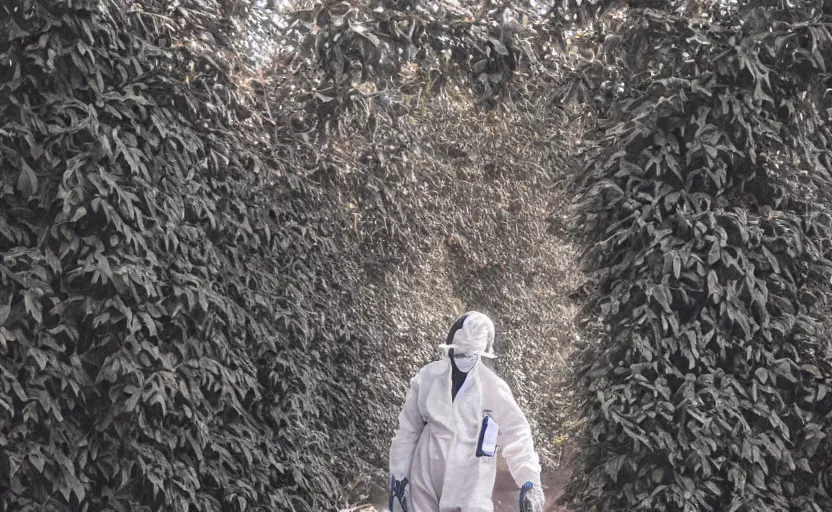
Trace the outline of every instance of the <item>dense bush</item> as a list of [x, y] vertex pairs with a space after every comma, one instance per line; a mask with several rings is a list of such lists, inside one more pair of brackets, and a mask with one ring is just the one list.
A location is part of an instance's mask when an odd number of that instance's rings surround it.
[[585, 343], [578, 352], [578, 386], [586, 430], [567, 498], [578, 510], [619, 511], [818, 511], [832, 508], [828, 466], [832, 456], [832, 348], [824, 318], [828, 313], [832, 247], [832, 220], [828, 215], [832, 140], [827, 99], [830, 34], [828, 14], [813, 5], [801, 4], [789, 8], [720, 6], [702, 11], [681, 4], [678, 10], [630, 10], [618, 34], [620, 44], [606, 56], [611, 63], [623, 54], [630, 66], [620, 68], [623, 86], [609, 104], [609, 120], [587, 148], [575, 219], [587, 251], [587, 268], [592, 278], [585, 320], [596, 341]]
[[268, 135], [233, 80], [234, 54], [228, 45], [232, 5], [212, 0], [126, 4], [89, 1], [13, 0], [0, 7], [0, 241], [0, 508], [8, 510], [321, 510], [340, 493], [333, 475], [329, 427], [349, 420], [350, 373], [357, 353], [342, 312], [331, 232], [334, 221], [313, 183], [272, 154]]
[[[559, 416], [543, 375], [554, 357], [522, 358], [513, 341], [537, 348], [553, 344], [548, 320], [568, 322], [552, 305], [561, 303], [536, 276], [551, 272], [551, 265], [542, 224], [551, 200], [545, 187], [554, 178], [550, 164], [563, 161], [560, 137], [561, 116], [543, 87], [559, 64], [546, 52], [534, 55], [536, 15], [498, 6], [486, 9], [390, 3], [315, 3], [311, 12], [298, 12], [272, 36], [283, 43], [265, 68], [252, 72], [248, 30], [269, 34], [269, 12], [245, 11], [245, 3], [214, 0], [118, 2], [16, 0], [0, 6], [0, 170], [3, 186], [0, 202], [0, 368], [0, 504], [9, 510], [319, 510], [341, 500], [346, 487], [382, 466], [396, 411], [411, 370], [429, 359], [444, 326], [460, 308], [485, 307], [503, 320], [505, 365], [513, 365], [515, 383], [537, 394], [533, 411], [542, 418]], [[444, 282], [418, 283], [419, 275], [442, 275]]]

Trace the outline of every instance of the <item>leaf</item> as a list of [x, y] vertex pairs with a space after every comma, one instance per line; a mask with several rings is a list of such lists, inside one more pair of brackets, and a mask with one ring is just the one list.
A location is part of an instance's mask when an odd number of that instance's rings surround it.
[[108, 260], [107, 257], [102, 254], [98, 253], [95, 257], [98, 264], [98, 268], [104, 276], [108, 278], [111, 282], [113, 278], [113, 272]]
[[19, 172], [17, 183], [17, 189], [24, 197], [29, 198], [38, 190], [38, 179], [31, 167], [22, 158], [21, 160], [22, 170]]
[[824, 399], [830, 390], [829, 387], [824, 384], [820, 383], [818, 387], [817, 396], [817, 401], [820, 401]]
[[757, 377], [762, 384], [766, 384], [768, 377], [768, 373], [766, 369], [764, 368], [758, 368], [755, 372], [756, 377]]
[[186, 432], [186, 438], [188, 439], [189, 443], [197, 458], [197, 460], [201, 462], [204, 458], [202, 448], [199, 443], [190, 432]]
[[780, 274], [780, 268], [779, 263], [775, 255], [763, 244], [761, 247], [762, 251], [772, 268], [775, 274]]
[[718, 241], [714, 241], [709, 251], [707, 261], [709, 265], [713, 265], [720, 260], [720, 256], [721, 252], [720, 245]]
[[681, 272], [681, 259], [678, 253], [674, 251], [672, 255], [672, 265], [673, 275], [675, 279], [679, 279]]
[[86, 494], [84, 487], [78, 479], [74, 478], [71, 485], [71, 489], [74, 494], [79, 502], [83, 502], [85, 498]]
[[666, 287], [660, 285], [656, 285], [653, 289], [653, 295], [657, 301], [662, 307], [665, 313], [672, 314], [671, 303], [672, 298]]
[[32, 290], [27, 290], [24, 294], [24, 303], [26, 312], [39, 324], [43, 322], [42, 316], [42, 312], [41, 305], [35, 294]]
[[0, 305], [0, 326], [3, 326], [9, 317], [11, 309], [10, 305], [2, 304], [4, 305]]
[[158, 335], [157, 329], [156, 322], [151, 315], [146, 312], [140, 312], [137, 316], [141, 318], [147, 328], [150, 335], [154, 337]]
[[45, 461], [42, 455], [36, 452], [29, 453], [28, 460], [38, 472], [42, 474], [45, 466]]
[[123, 140], [119, 136], [119, 128], [112, 129], [111, 135], [116, 144], [117, 149], [119, 154], [123, 156], [133, 174], [138, 177], [144, 175], [144, 165], [141, 161], [134, 153], [134, 148], [127, 146]]
[[[13, 419], [15, 415], [15, 413], [14, 409], [10, 403], [0, 396], [0, 406], [8, 412]], [[3, 446], [2, 442], [0, 442], [0, 446]]]
[[723, 491], [722, 490], [717, 484], [711, 481], [709, 481], [705, 483], [705, 487], [713, 494], [716, 496], [721, 496]]
[[26, 403], [29, 399], [28, 395], [25, 392], [23, 388], [17, 379], [12, 379], [12, 388], [19, 400]]
[[718, 277], [714, 271], [710, 270], [707, 276], [707, 282], [709, 295], [714, 297], [715, 300], [719, 300], [722, 291], [722, 287], [719, 283]]
[[73, 216], [70, 221], [70, 222], [74, 223], [81, 219], [82, 218], [87, 214], [87, 211], [85, 207], [81, 206], [75, 212]]
[[137, 392], [131, 395], [129, 399], [125, 403], [125, 411], [130, 412], [134, 411], [138, 403], [141, 398], [142, 394], [139, 390]]
[[492, 37], [487, 38], [494, 48], [497, 53], [503, 56], [509, 56], [509, 51], [503, 43]]
[[354, 26], [351, 27], [353, 31], [370, 42], [374, 47], [379, 47], [381, 43], [380, 39], [376, 35], [372, 33], [361, 30], [356, 30]]
[[158, 403], [161, 408], [162, 414], [163, 417], [167, 415], [165, 397], [159, 392], [155, 392], [148, 403], [151, 406]]

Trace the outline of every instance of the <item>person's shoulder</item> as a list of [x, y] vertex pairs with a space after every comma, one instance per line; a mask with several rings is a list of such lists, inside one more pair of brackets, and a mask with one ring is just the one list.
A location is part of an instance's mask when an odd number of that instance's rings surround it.
[[442, 374], [442, 372], [446, 367], [442, 360], [429, 363], [421, 368], [412, 379], [411, 384], [417, 384], [424, 385], [434, 381]]
[[501, 391], [511, 391], [509, 386], [495, 371], [488, 367], [484, 365], [480, 365], [480, 379], [485, 382], [495, 387]]
[[495, 382], [504, 382], [502, 378], [500, 378], [494, 370], [490, 368], [486, 365], [480, 362], [479, 366], [479, 370], [482, 378], [486, 378], [494, 381]]
[[443, 359], [429, 363], [421, 368], [419, 372], [420, 375], [433, 375], [438, 374], [445, 370], [447, 365], [446, 361]]

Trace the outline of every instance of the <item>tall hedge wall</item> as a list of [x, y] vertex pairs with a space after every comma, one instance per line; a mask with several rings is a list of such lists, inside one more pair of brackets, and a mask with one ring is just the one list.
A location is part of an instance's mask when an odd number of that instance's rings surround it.
[[832, 508], [829, 466], [832, 455], [832, 348], [828, 326], [832, 245], [832, 219], [829, 215], [832, 160], [828, 99], [829, 15], [813, 4], [799, 3], [787, 9], [752, 5], [726, 6], [718, 3], [704, 11], [683, 3], [678, 10], [630, 10], [619, 36], [619, 53], [611, 52], [608, 61], [628, 64], [602, 133], [588, 147], [575, 215], [585, 245], [592, 290], [584, 319], [592, 340], [578, 350], [578, 382], [585, 433], [567, 498], [577, 510], [618, 511], [820, 511]]
[[250, 111], [234, 81], [227, 22], [232, 3], [210, 0], [135, 3], [68, 0], [11, 0], [0, 6], [0, 201], [0, 507], [4, 510], [321, 510], [341, 494], [335, 479], [329, 428], [349, 425], [350, 370], [355, 367], [356, 346], [343, 318], [335, 250], [330, 236], [333, 223], [313, 182], [275, 157], [256, 114]]

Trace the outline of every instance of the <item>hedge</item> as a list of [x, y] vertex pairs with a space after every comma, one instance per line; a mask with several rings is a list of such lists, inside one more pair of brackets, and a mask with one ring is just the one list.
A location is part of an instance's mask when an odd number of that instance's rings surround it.
[[706, 5], [702, 12], [687, 4], [663, 10], [642, 9], [625, 12], [618, 52], [605, 56], [619, 65], [621, 87], [610, 104], [608, 120], [585, 147], [585, 170], [579, 179], [575, 221], [585, 250], [590, 293], [583, 318], [588, 338], [576, 355], [577, 380], [584, 434], [566, 499], [578, 510], [619, 511], [818, 511], [832, 508], [829, 463], [832, 458], [832, 351], [828, 328], [832, 243], [832, 219], [829, 215], [832, 156], [827, 101], [819, 92], [829, 86], [825, 59], [831, 47], [828, 14], [802, 2], [787, 10], [771, 7]]
[[349, 400], [359, 350], [341, 311], [336, 250], [330, 236], [335, 221], [322, 206], [323, 195], [303, 173], [295, 173], [273, 154], [266, 131], [235, 79], [230, 30], [233, 2], [201, 0], [136, 4], [70, 0], [14, 0], [4, 3], [0, 36], [0, 311], [0, 508], [7, 510], [320, 510], [341, 494], [331, 461], [330, 428], [350, 425]]

